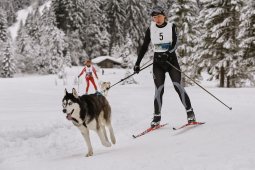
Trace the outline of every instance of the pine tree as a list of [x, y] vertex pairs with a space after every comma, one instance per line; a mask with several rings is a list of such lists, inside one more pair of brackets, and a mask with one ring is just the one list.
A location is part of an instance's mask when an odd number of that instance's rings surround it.
[[[109, 18], [109, 24], [108, 31], [110, 35], [109, 51], [109, 55], [112, 55], [112, 51], [114, 46], [121, 46], [123, 44], [124, 40], [124, 25], [126, 18], [125, 11], [124, 2], [120, 0], [109, 0], [111, 1], [107, 1], [106, 8], [107, 18]], [[115, 47], [117, 48], [119, 47]]]
[[110, 35], [105, 28], [104, 28], [102, 32], [101, 31], [100, 47], [101, 45], [100, 51], [100, 55], [104, 56], [107, 55], [108, 55], [109, 44], [110, 40]]
[[88, 36], [88, 40], [92, 40], [86, 43], [86, 48], [87, 46], [86, 50], [90, 58], [94, 58], [101, 55], [101, 51], [100, 40], [101, 36], [100, 35], [100, 30], [97, 26], [96, 24], [90, 24], [87, 30], [86, 35]]
[[65, 35], [63, 31], [59, 30], [56, 26], [55, 15], [53, 11], [53, 8], [47, 9], [45, 8], [41, 17], [40, 22], [39, 35], [41, 35], [39, 39], [40, 45], [40, 55], [39, 55], [37, 68], [41, 73], [54, 74], [58, 73], [62, 68], [62, 67], [66, 65], [64, 57], [65, 57], [63, 53], [67, 45], [65, 41]]
[[[80, 39], [78, 31], [73, 31], [75, 32], [70, 32], [69, 34], [65, 40], [65, 41], [68, 45], [65, 51], [66, 51], [66, 55], [64, 51], [64, 56], [69, 55], [70, 57], [70, 62], [69, 66], [72, 65], [79, 65], [81, 59], [84, 52], [83, 48], [83, 45]], [[69, 56], [65, 57], [68, 61]], [[67, 60], [66, 64], [68, 62]]]
[[31, 38], [32, 37], [28, 35], [26, 27], [24, 26], [22, 22], [20, 22], [20, 24], [18, 32], [16, 39], [16, 43], [15, 54], [18, 62], [17, 69], [18, 72], [27, 73], [34, 73], [36, 72], [35, 67], [35, 62], [37, 61], [39, 54], [40, 50], [38, 42], [37, 42]]
[[[7, 39], [8, 41], [7, 34], [7, 18], [6, 13], [0, 6], [0, 61], [2, 61], [6, 55], [5, 52], [7, 44]], [[0, 65], [0, 70], [2, 70], [3, 65]]]
[[[211, 31], [207, 29], [206, 25], [211, 22], [208, 22], [206, 17], [209, 15], [210, 11], [207, 9], [210, 4], [210, 2], [204, 2], [200, 8], [199, 16], [198, 17], [196, 23], [195, 21], [195, 26], [194, 28], [199, 31], [197, 31], [197, 37], [196, 41], [197, 43], [195, 47], [194, 48], [195, 53], [193, 53], [194, 62], [198, 63], [198, 67], [197, 68], [198, 72], [205, 70], [208, 72], [210, 71], [211, 66], [211, 62], [216, 62], [213, 60], [215, 60], [213, 56], [214, 53], [211, 51], [215, 50], [213, 48], [213, 44], [210, 43], [214, 40], [209, 35], [213, 33]], [[208, 80], [212, 80], [214, 77], [215, 76], [211, 76]], [[218, 77], [219, 76], [215, 77], [218, 78]]]
[[[176, 51], [178, 56], [181, 58], [180, 63], [182, 71], [186, 73], [188, 75], [193, 78], [196, 78], [197, 73], [196, 66], [194, 64], [192, 56], [194, 47], [196, 44], [196, 31], [194, 28], [194, 24], [198, 15], [198, 9], [196, 4], [194, 1], [186, 0], [178, 0], [174, 2], [173, 3], [171, 8], [170, 6], [169, 15], [169, 20], [173, 22], [176, 25], [177, 29], [176, 28], [178, 35], [178, 44], [177, 42], [178, 47]], [[187, 81], [184, 76], [183, 79], [183, 84], [186, 85], [186, 81]]]
[[85, 15], [85, 1], [83, 0], [53, 0], [52, 3], [52, 4], [56, 18], [57, 27], [61, 29], [66, 33], [70, 32], [71, 31], [80, 30], [82, 27], [84, 23]]
[[7, 15], [5, 11], [6, 10], [3, 10], [0, 6], [0, 41], [5, 42], [7, 41], [7, 25], [8, 27], [7, 22]]
[[201, 45], [201, 49], [199, 53], [199, 57], [200, 65], [203, 65], [203, 67], [209, 67], [209, 73], [217, 79], [220, 79], [220, 87], [225, 87], [225, 82], [227, 79], [227, 87], [235, 86], [235, 79], [237, 75], [240, 70], [238, 70], [236, 59], [236, 55], [238, 48], [237, 46], [238, 42], [236, 38], [237, 36], [239, 22], [238, 20], [240, 12], [240, 8], [242, 4], [242, 0], [219, 0], [215, 1], [209, 0], [205, 0], [205, 8], [200, 12], [205, 14], [204, 20], [205, 18], [204, 26], [205, 30], [202, 36]]
[[94, 58], [101, 55], [107, 55], [108, 53], [109, 52], [105, 50], [109, 48], [109, 42], [110, 38], [109, 37], [109, 33], [105, 30], [107, 29], [107, 25], [105, 25], [107, 19], [105, 13], [104, 15], [104, 11], [103, 6], [105, 2], [101, 2], [101, 0], [94, 0], [96, 1], [86, 3], [86, 24], [82, 25], [84, 26], [83, 30], [81, 34], [82, 36], [82, 40], [85, 44], [86, 48], [85, 48], [87, 53], [90, 58]]
[[9, 78], [13, 77], [13, 76], [15, 72], [15, 66], [13, 56], [12, 50], [10, 44], [11, 43], [7, 43], [7, 45], [4, 51], [3, 56], [4, 57], [2, 63], [0, 64], [2, 64], [1, 68], [2, 68], [1, 72], [1, 76], [5, 78]]
[[12, 1], [14, 0], [1, 0], [0, 3], [0, 8], [5, 9], [5, 11], [7, 16], [6, 20], [7, 19], [8, 26], [12, 25], [16, 20], [16, 16], [15, 12], [16, 12], [14, 8], [14, 4], [16, 4]]
[[[83, 0], [77, 0], [73, 1], [74, 3], [73, 7], [75, 7], [72, 10], [72, 23], [73, 29], [71, 30], [78, 30], [80, 31], [83, 27], [85, 21], [86, 5], [85, 1]], [[96, 0], [92, 1], [95, 2], [95, 1]]]
[[[197, 67], [194, 69], [196, 73], [196, 78], [200, 80], [202, 80], [201, 72], [206, 70], [209, 67], [207, 67], [209, 59], [211, 56], [211, 55], [207, 53], [206, 48], [205, 48], [203, 43], [200, 43], [204, 41], [203, 36], [206, 35], [206, 31], [207, 31], [204, 25], [205, 25], [204, 23], [206, 22], [205, 17], [206, 15], [207, 17], [208, 11], [203, 9], [205, 9], [204, 3], [203, 5], [199, 0], [197, 0], [197, 4], [199, 11], [199, 15], [194, 23], [194, 25], [193, 29], [196, 30], [196, 37], [195, 44], [192, 55], [193, 63], [196, 63]], [[201, 57], [202, 56], [204, 57]]]
[[255, 33], [254, 35], [255, 29], [255, 2], [252, 0], [248, 0], [247, 2], [246, 0], [246, 4], [242, 9], [240, 19], [241, 21], [239, 34], [237, 38], [241, 40], [240, 43], [239, 47], [241, 48], [241, 55], [245, 56], [245, 58], [255, 57], [255, 43], [254, 45], [255, 40]]
[[130, 47], [133, 49], [138, 51], [140, 48], [143, 42], [144, 33], [148, 24], [147, 25], [148, 18], [147, 9], [144, 1], [131, 0], [127, 0], [126, 9], [126, 14], [125, 33], [124, 35], [130, 34], [126, 37], [128, 37], [132, 40], [133, 44], [134, 45]]
[[25, 26], [28, 34], [33, 40], [38, 41], [40, 36], [39, 33], [39, 22], [40, 22], [39, 20], [41, 15], [39, 11], [39, 10], [38, 6], [35, 11], [33, 11], [30, 13], [28, 15], [26, 19]]
[[70, 26], [69, 21], [67, 18], [69, 14], [65, 6], [65, 2], [62, 0], [52, 0], [52, 7], [53, 7], [56, 18], [57, 27], [60, 29], [64, 30], [63, 31], [67, 32], [67, 30], [68, 30]]
[[239, 69], [240, 71], [238, 77], [236, 77], [236, 82], [237, 86], [244, 86], [246, 85], [246, 81], [249, 80], [250, 81], [250, 85], [255, 85], [255, 76], [254, 78], [255, 72], [255, 67], [254, 69], [255, 61], [255, 42], [255, 33], [254, 35], [255, 29], [255, 3], [253, 0], [249, 0], [245, 2], [245, 6], [242, 8], [241, 13], [240, 19], [241, 23], [239, 27], [240, 29], [237, 38], [240, 41], [239, 46], [240, 50], [238, 54], [237, 54], [239, 61], [238, 59]]

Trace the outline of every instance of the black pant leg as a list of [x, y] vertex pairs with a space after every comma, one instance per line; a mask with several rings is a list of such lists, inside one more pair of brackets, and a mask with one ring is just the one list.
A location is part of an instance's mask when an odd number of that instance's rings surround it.
[[161, 113], [162, 103], [162, 98], [164, 91], [165, 74], [166, 73], [165, 71], [160, 64], [161, 63], [154, 63], [153, 66], [153, 75], [155, 87], [154, 105], [154, 114], [159, 114]]
[[[186, 110], [192, 109], [191, 103], [189, 97], [184, 88], [181, 84], [181, 72], [177, 70], [170, 65], [169, 66], [169, 75], [173, 83], [174, 87], [180, 98], [182, 103], [184, 106]], [[167, 61], [169, 62], [178, 69], [180, 70], [180, 68], [176, 55], [172, 56], [172, 61]]]

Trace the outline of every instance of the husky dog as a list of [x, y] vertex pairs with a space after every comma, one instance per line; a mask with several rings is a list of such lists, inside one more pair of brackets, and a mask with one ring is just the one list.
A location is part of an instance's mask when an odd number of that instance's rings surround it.
[[111, 85], [111, 83], [109, 82], [101, 82], [100, 84], [100, 88], [102, 92], [102, 94], [106, 97], [108, 95], [108, 91]]
[[115, 145], [116, 141], [111, 123], [111, 108], [107, 100], [104, 96], [96, 94], [85, 95], [79, 96], [73, 87], [72, 93], [68, 93], [65, 88], [65, 95], [62, 101], [63, 107], [63, 113], [65, 113], [68, 120], [72, 121], [73, 124], [78, 127], [82, 134], [86, 142], [88, 149], [87, 157], [93, 155], [93, 151], [91, 143], [89, 134], [89, 130], [95, 130], [99, 137], [102, 144], [107, 147], [112, 146], [108, 139], [106, 131], [105, 126], [108, 127], [110, 135], [111, 142]]

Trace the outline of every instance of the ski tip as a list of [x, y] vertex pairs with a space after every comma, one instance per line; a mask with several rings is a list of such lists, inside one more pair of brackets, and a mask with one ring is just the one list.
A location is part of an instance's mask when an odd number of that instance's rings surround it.
[[196, 122], [197, 125], [205, 124], [207, 122]]
[[198, 125], [205, 124], [205, 122], [194, 122], [190, 123], [185, 124], [187, 125]]
[[181, 129], [185, 127], [192, 126], [196, 126], [201, 125], [206, 123], [204, 122], [191, 122], [193, 123], [188, 123], [183, 125], [183, 126], [175, 128], [177, 127], [175, 127], [171, 128], [174, 130], [178, 130]]
[[134, 135], [131, 136], [134, 138], [136, 138], [136, 136]]

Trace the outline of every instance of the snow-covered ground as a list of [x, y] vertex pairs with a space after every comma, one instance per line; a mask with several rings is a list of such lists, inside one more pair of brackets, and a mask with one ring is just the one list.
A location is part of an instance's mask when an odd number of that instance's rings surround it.
[[[106, 148], [101, 145], [95, 132], [91, 132], [91, 138], [94, 150], [94, 157], [85, 157], [87, 150], [85, 143], [78, 129], [67, 120], [62, 112], [62, 101], [65, 87], [70, 91], [73, 87], [78, 88], [75, 79], [81, 69], [76, 67], [67, 70], [67, 85], [63, 85], [63, 81], [52, 75], [48, 76], [27, 76], [8, 79], [0, 79], [0, 170], [82, 170], [86, 169], [93, 170], [139, 170], [143, 169], [150, 170], [157, 169], [168, 170], [252, 170], [255, 166], [255, 149], [254, 145], [255, 137], [255, 116], [254, 112], [255, 88], [249, 88], [236, 89], [216, 88], [204, 84], [207, 89], [233, 108], [232, 112], [197, 86], [185, 88], [191, 99], [198, 121], [206, 121], [206, 124], [195, 128], [179, 131], [170, 130], [172, 126], [179, 126], [186, 122], [185, 111], [168, 77], [167, 76], [162, 113], [162, 122], [166, 122], [170, 125], [136, 139], [132, 139], [132, 134], [136, 134], [148, 127], [152, 119], [153, 108], [154, 86], [149, 68], [134, 77], [140, 83], [136, 85], [116, 85], [109, 91], [108, 98], [112, 108], [113, 122], [117, 143], [112, 147]], [[119, 69], [105, 69], [105, 75], [98, 74], [101, 81], [109, 81], [113, 84], [124, 77], [126, 71]], [[84, 81], [79, 87], [79, 94], [84, 93]]]

